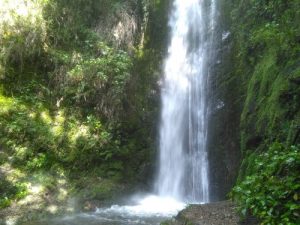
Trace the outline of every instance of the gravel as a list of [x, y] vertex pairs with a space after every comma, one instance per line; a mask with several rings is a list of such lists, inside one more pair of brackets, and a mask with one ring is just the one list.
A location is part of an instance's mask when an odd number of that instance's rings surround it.
[[222, 201], [224, 202], [219, 202], [200, 205], [191, 205], [182, 211], [174, 218], [168, 221], [162, 223], [162, 225], [258, 225], [257, 221], [252, 219], [247, 220], [242, 222], [236, 211], [236, 206], [232, 202], [228, 201]]

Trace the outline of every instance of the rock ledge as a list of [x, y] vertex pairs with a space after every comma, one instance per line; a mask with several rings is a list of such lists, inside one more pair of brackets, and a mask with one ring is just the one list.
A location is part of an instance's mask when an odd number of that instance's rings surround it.
[[222, 201], [224, 202], [219, 202], [200, 205], [191, 205], [182, 211], [174, 218], [164, 222], [160, 225], [239, 225], [243, 224], [248, 225], [256, 225], [256, 222], [252, 223], [253, 222], [247, 223], [241, 223], [240, 218], [236, 212], [236, 207], [233, 202], [227, 201]]

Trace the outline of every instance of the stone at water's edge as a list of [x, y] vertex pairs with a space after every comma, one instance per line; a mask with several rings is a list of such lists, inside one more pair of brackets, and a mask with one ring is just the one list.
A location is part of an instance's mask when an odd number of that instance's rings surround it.
[[225, 202], [220, 202], [212, 203], [201, 205], [191, 205], [182, 211], [174, 218], [168, 221], [161, 223], [161, 225], [238, 225], [242, 224], [239, 217], [236, 212], [236, 206], [232, 202], [228, 201], [223, 201]]

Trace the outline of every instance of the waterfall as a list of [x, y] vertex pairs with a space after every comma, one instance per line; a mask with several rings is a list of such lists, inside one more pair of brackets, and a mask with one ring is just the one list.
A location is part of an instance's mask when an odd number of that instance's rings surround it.
[[160, 153], [159, 158], [159, 168], [156, 186], [157, 191], [160, 196], [168, 196], [182, 201], [191, 202], [209, 202], [209, 167], [207, 147], [207, 138], [209, 107], [208, 108], [209, 95], [208, 97], [209, 90], [210, 62], [213, 60], [214, 34], [216, 23], [216, 0], [174, 0], [169, 21], [169, 25], [171, 29], [170, 43], [164, 69], [164, 82], [162, 86], [162, 92], [161, 96], [162, 106], [159, 142]]

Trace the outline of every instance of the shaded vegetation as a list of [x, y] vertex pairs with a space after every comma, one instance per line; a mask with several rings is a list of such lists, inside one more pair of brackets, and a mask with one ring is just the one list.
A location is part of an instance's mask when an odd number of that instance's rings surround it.
[[[25, 197], [33, 183], [43, 184], [45, 194], [66, 188], [58, 182], [62, 179], [70, 184], [69, 191], [85, 200], [97, 199], [103, 201], [138, 183], [145, 186], [153, 173], [152, 159], [154, 154], [156, 126], [159, 101], [159, 81], [163, 58], [166, 54], [167, 32], [167, 18], [170, 1], [134, 0], [127, 1], [115, 0], [40, 0], [32, 1], [14, 0], [10, 1], [0, 0], [0, 208], [9, 206], [11, 202]], [[232, 0], [222, 4], [231, 12], [231, 34], [225, 44], [231, 45], [232, 68], [221, 80], [219, 88], [224, 89], [224, 101], [227, 115], [223, 117], [239, 121], [225, 126], [228, 137], [236, 136], [237, 130], [230, 129], [240, 121], [240, 135], [243, 160], [237, 184], [231, 195], [239, 204], [241, 213], [245, 216], [252, 214], [260, 219], [263, 224], [299, 224], [299, 194], [300, 90], [300, 1], [273, 0]], [[237, 148], [231, 139], [229, 145], [218, 144], [223, 152], [228, 148]], [[22, 170], [25, 174], [18, 176], [8, 176], [7, 169], [18, 172]], [[230, 164], [229, 159], [223, 159], [225, 167]], [[241, 118], [235, 118], [241, 112]], [[62, 197], [60, 203], [66, 200]]]
[[297, 224], [299, 221], [300, 200], [299, 196], [300, 184], [299, 176], [300, 164], [300, 153], [299, 147], [293, 146], [286, 148], [282, 145], [275, 143], [265, 152], [255, 156], [248, 168], [249, 175], [237, 186], [233, 189], [232, 196], [244, 204], [239, 209], [244, 216], [251, 214], [262, 220], [262, 224]]
[[[91, 0], [87, 1], [51, 0], [25, 1], [21, 0], [9, 1], [2, 0], [0, 12], [0, 90], [0, 160], [2, 167], [10, 165], [12, 170], [22, 170], [29, 178], [9, 180], [6, 174], [1, 175], [0, 201], [2, 207], [8, 206], [12, 200], [24, 197], [32, 181], [43, 184], [47, 190], [54, 191], [57, 184], [52, 180], [61, 176], [72, 184], [72, 192], [77, 193], [84, 199], [107, 199], [139, 182], [147, 183], [151, 178], [148, 174], [151, 169], [151, 158], [154, 152], [155, 122], [158, 102], [157, 81], [159, 67], [157, 63], [163, 55], [160, 50], [151, 44], [150, 31], [155, 24], [149, 25], [149, 13], [154, 18], [157, 10], [162, 4], [158, 1], [125, 1]], [[38, 174], [44, 174], [46, 180], [31, 178]], [[91, 179], [85, 180], [85, 175]]]
[[234, 38], [233, 60], [234, 68], [232, 74], [242, 85], [237, 89], [242, 107], [242, 112], [240, 125], [241, 135], [241, 148], [243, 155], [243, 160], [237, 185], [233, 190], [233, 195], [240, 205], [244, 215], [252, 214], [259, 218], [263, 224], [299, 224], [299, 201], [298, 197], [300, 189], [299, 185], [299, 151], [300, 107], [300, 86], [298, 81], [300, 77], [299, 63], [300, 51], [300, 31], [299, 27], [300, 9], [300, 1], [283, 1], [279, 0], [265, 1], [248, 0], [243, 2], [233, 1], [232, 19]]
[[25, 185], [21, 183], [19, 183], [13, 184], [5, 179], [1, 179], [0, 182], [0, 191], [1, 195], [0, 202], [0, 209], [4, 208], [10, 205], [12, 200], [18, 199], [22, 199], [27, 193], [27, 189]]

